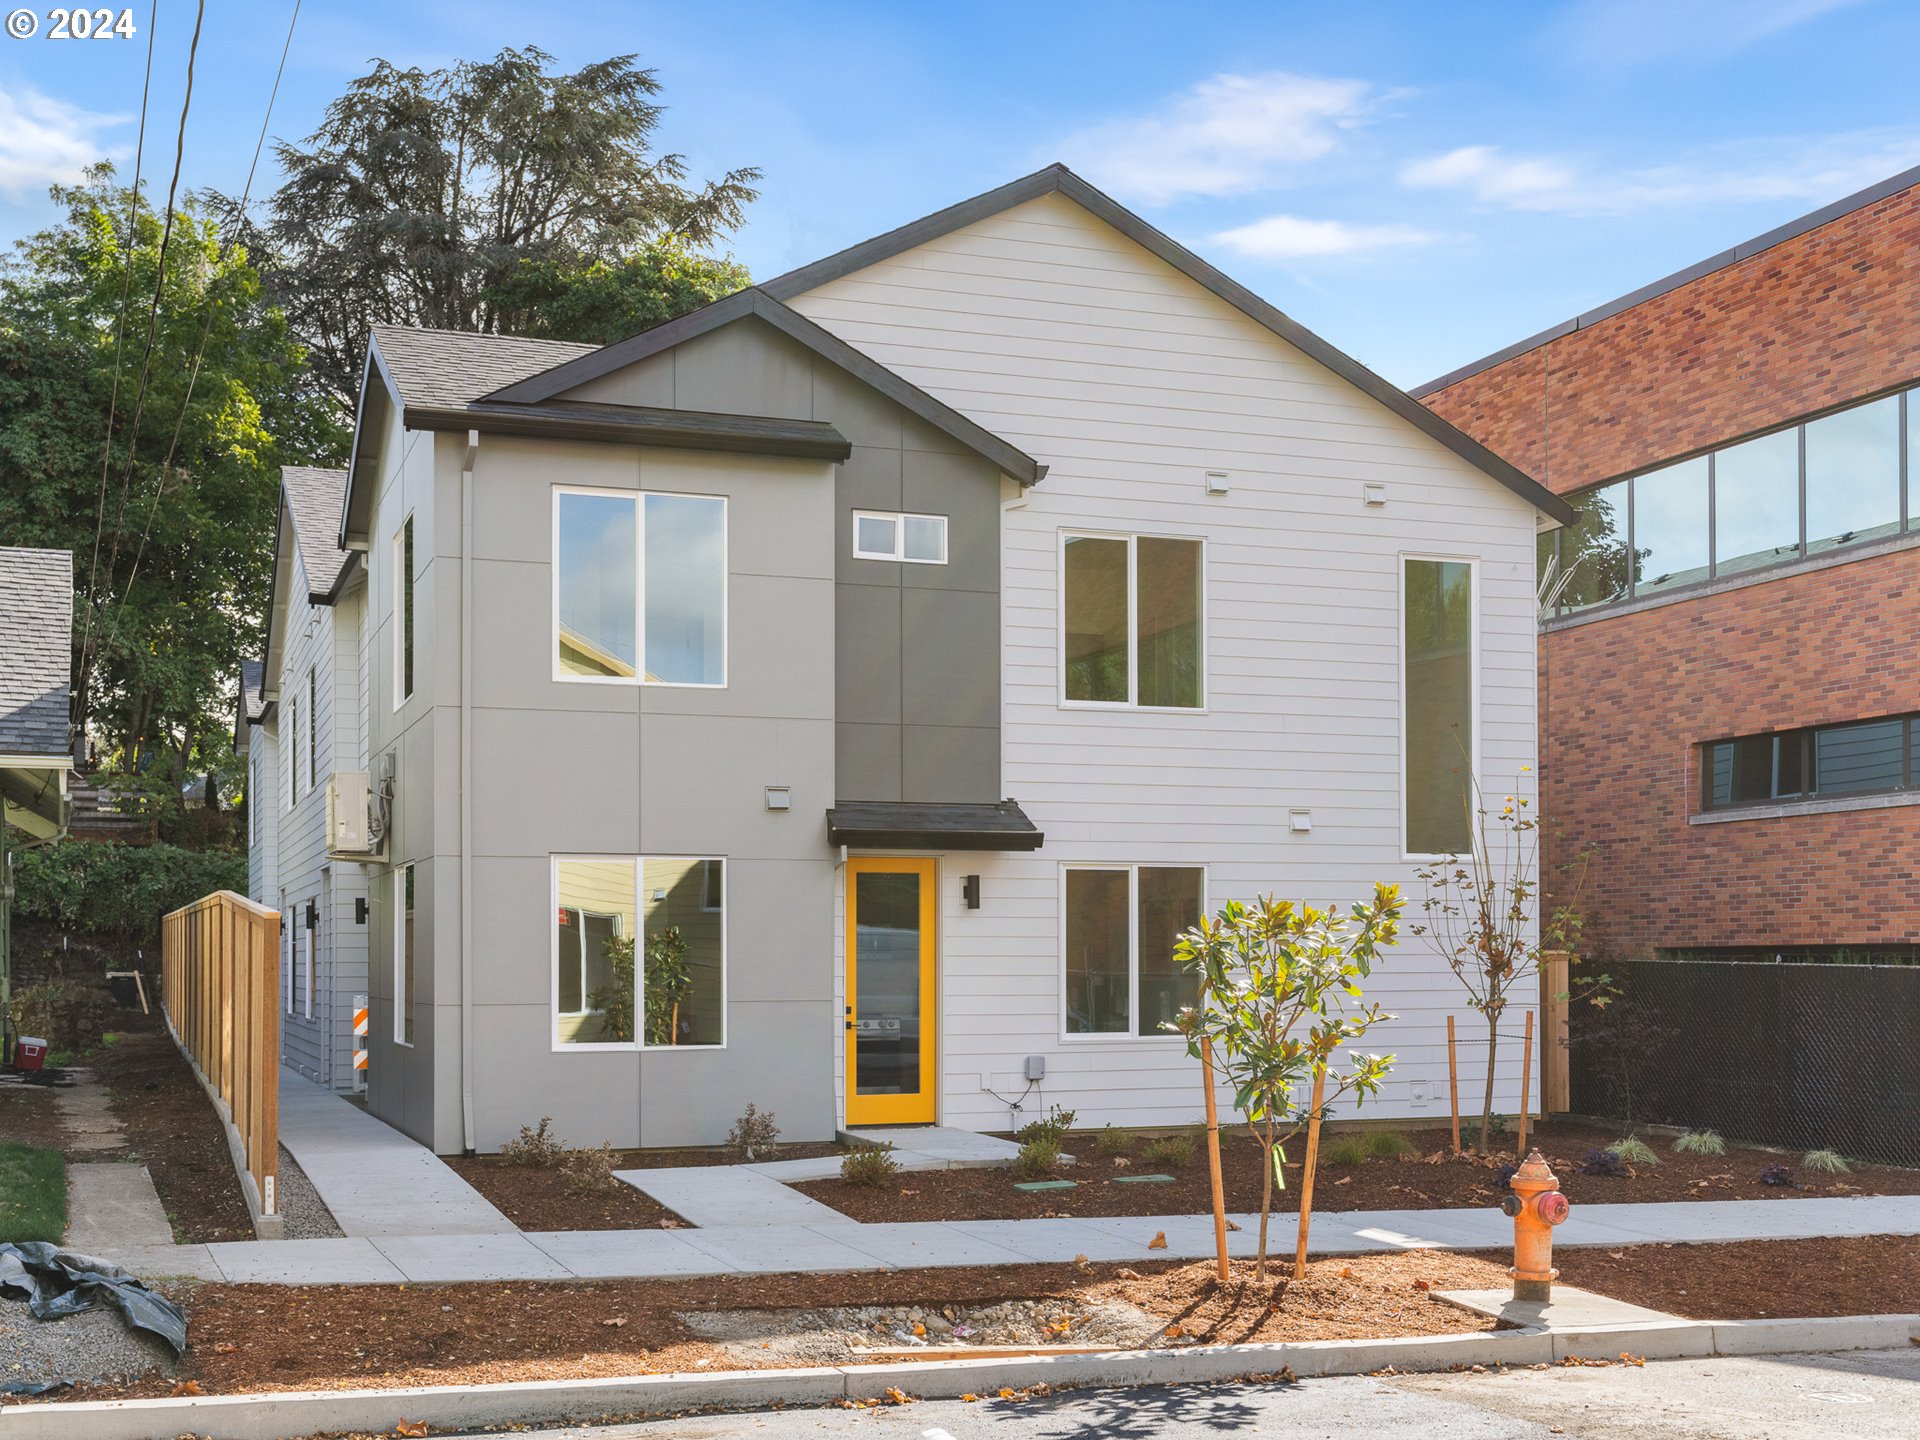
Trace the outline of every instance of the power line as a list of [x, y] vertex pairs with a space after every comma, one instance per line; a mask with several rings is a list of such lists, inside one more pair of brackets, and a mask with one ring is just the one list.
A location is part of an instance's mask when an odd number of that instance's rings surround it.
[[122, 348], [132, 275], [132, 264], [144, 154], [144, 144], [156, 30], [158, 0], [152, 0], [149, 22], [149, 38], [136, 150], [136, 164], [128, 201], [125, 247], [122, 258], [123, 283], [115, 329], [114, 368], [109, 410], [102, 448], [101, 475], [96, 507], [96, 527], [87, 586], [79, 685], [85, 687], [85, 667], [91, 640], [100, 546], [104, 527], [106, 492], [111, 460], [111, 446], [121, 370]]
[[[117, 637], [118, 622], [128, 600], [151, 530], [183, 429], [219, 305], [219, 297], [209, 294], [206, 316], [196, 349], [185, 394], [157, 480], [140, 541], [131, 564], [127, 584], [113, 611], [113, 628], [106, 643]], [[295, 0], [286, 37], [237, 213], [244, 216], [271, 119], [302, 2]]]

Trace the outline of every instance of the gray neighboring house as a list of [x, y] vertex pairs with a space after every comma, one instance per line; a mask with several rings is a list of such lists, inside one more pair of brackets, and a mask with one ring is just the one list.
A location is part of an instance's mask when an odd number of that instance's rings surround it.
[[[255, 892], [289, 912], [288, 1009], [342, 1002], [341, 976], [371, 996], [366, 1093], [373, 1112], [442, 1152], [493, 1149], [545, 1115], [571, 1144], [715, 1144], [748, 1102], [775, 1111], [789, 1139], [822, 1139], [849, 1125], [939, 1123], [996, 1130], [1058, 1102], [1095, 1126], [1189, 1124], [1202, 1110], [1193, 1065], [1161, 1025], [1192, 993], [1169, 954], [1172, 935], [1226, 899], [1274, 888], [1341, 903], [1412, 871], [1454, 837], [1468, 778], [1453, 754], [1506, 783], [1534, 759], [1534, 536], [1569, 513], [1542, 488], [1060, 167], [1050, 169], [605, 348], [375, 326], [346, 470], [288, 475], [267, 662], [251, 706], [253, 759], [288, 790], [255, 837]], [[1409, 946], [1369, 992], [1404, 1017], [1386, 1115], [1444, 1114], [1446, 961]], [[338, 1080], [354, 1039], [316, 1016], [312, 1065]]]
[[14, 853], [23, 846], [59, 838], [68, 821], [67, 783], [72, 767], [69, 743], [73, 587], [72, 554], [63, 550], [0, 547], [0, 1060], [10, 1060], [12, 1037], [5, 1024], [6, 1005], [11, 993], [11, 913]]

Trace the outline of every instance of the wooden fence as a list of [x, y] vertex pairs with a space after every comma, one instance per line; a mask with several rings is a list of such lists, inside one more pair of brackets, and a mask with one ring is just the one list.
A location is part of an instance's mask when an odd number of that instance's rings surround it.
[[162, 1001], [171, 1030], [222, 1111], [243, 1183], [251, 1183], [250, 1206], [257, 1216], [277, 1216], [280, 914], [226, 890], [164, 916], [162, 934]]

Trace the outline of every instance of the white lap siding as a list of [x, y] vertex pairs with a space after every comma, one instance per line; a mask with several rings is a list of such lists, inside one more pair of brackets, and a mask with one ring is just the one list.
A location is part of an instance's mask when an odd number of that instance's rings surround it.
[[[1202, 1109], [1196, 1068], [1175, 1039], [1063, 1036], [1060, 892], [1063, 862], [1205, 865], [1212, 906], [1265, 891], [1345, 908], [1383, 880], [1403, 885], [1412, 919], [1421, 892], [1400, 844], [1400, 561], [1406, 552], [1477, 560], [1481, 772], [1490, 791], [1503, 796], [1535, 755], [1534, 513], [1529, 505], [1370, 398], [1064, 198], [1048, 195], [797, 296], [794, 307], [1051, 467], [1044, 481], [1006, 509], [1003, 536], [1004, 786], [1047, 835], [1034, 856], [949, 856], [942, 875], [942, 1120], [998, 1128], [1009, 1113], [991, 1093], [1021, 1095], [1024, 1057], [1045, 1056], [1048, 1076], [1027, 1099], [1026, 1117], [1054, 1102], [1077, 1110], [1081, 1124], [1185, 1123]], [[1073, 529], [1199, 537], [1206, 541], [1207, 711], [1183, 714], [1061, 708], [1058, 667], [1060, 533]], [[1445, 1117], [1445, 1015], [1455, 1014], [1465, 1040], [1476, 1028], [1458, 983], [1428, 943], [1410, 936], [1382, 961], [1368, 993], [1399, 1017], [1367, 1042], [1400, 1058], [1375, 1115]], [[1518, 1106], [1518, 1043], [1506, 1054], [1496, 1104]], [[1462, 1049], [1463, 1103], [1477, 1098], [1485, 1051]], [[958, 875], [982, 874], [982, 908], [961, 907]], [[1311, 834], [1290, 831], [1293, 808], [1311, 811]], [[1227, 472], [1227, 494], [1207, 494], [1207, 471]], [[1385, 485], [1385, 507], [1362, 503], [1368, 483]]]

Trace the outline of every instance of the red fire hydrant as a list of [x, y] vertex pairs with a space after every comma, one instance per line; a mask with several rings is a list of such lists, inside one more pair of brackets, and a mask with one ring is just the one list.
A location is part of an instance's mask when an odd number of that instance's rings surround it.
[[1537, 1149], [1531, 1151], [1510, 1182], [1512, 1193], [1502, 1201], [1503, 1212], [1515, 1219], [1515, 1233], [1514, 1296], [1517, 1300], [1546, 1302], [1551, 1299], [1551, 1285], [1558, 1272], [1552, 1267], [1552, 1229], [1567, 1220], [1571, 1204], [1559, 1190], [1559, 1182]]

